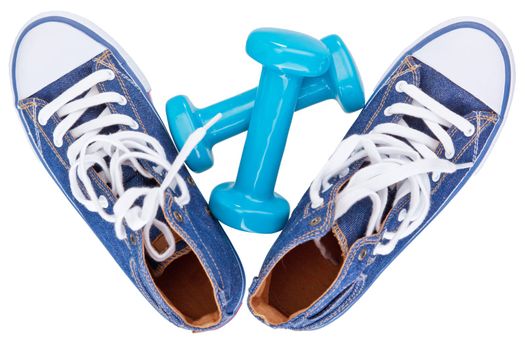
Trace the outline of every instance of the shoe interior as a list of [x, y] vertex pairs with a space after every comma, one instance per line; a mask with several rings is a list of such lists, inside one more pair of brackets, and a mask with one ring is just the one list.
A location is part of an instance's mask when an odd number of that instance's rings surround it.
[[308, 241], [292, 249], [277, 263], [252, 296], [249, 301], [254, 313], [260, 316], [269, 324], [276, 325], [286, 322], [301, 312], [307, 309], [321, 297], [330, 287], [336, 279], [343, 264], [343, 256], [341, 246], [332, 230], [319, 241]]
[[[201, 328], [210, 327], [219, 323], [221, 318], [221, 314], [217, 302], [211, 281], [198, 258], [189, 246], [177, 252], [171, 258], [158, 266], [154, 266], [154, 262], [148, 259], [148, 266], [153, 279], [157, 287], [166, 301], [178, 315], [180, 315], [188, 325]], [[160, 252], [166, 245], [163, 236], [159, 236], [160, 239], [154, 240], [153, 244]], [[177, 242], [181, 238], [176, 236]]]

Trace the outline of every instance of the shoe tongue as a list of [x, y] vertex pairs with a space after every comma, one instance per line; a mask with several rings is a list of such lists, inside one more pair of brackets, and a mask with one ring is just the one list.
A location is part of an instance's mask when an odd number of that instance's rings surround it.
[[354, 242], [363, 237], [366, 231], [368, 223], [368, 220], [372, 212], [372, 202], [368, 197], [358, 202], [353, 206], [341, 217], [337, 221], [334, 225], [333, 231], [334, 230], [343, 234], [345, 238], [346, 242], [339, 239], [338, 241], [343, 252], [343, 254], [346, 254], [347, 250], [351, 247]]
[[[474, 110], [485, 110], [489, 108], [469, 93], [459, 87], [443, 75], [431, 67], [416, 59], [412, 58], [419, 67], [418, 71], [420, 79], [419, 88], [428, 95], [452, 111], [462, 116], [468, 115]], [[412, 128], [423, 132], [431, 137], [436, 138], [421, 119], [408, 116], [404, 116], [403, 120]]]
[[[93, 63], [91, 59], [60, 78], [56, 80], [30, 97], [35, 97], [48, 102], [52, 101], [69, 88], [88, 76], [93, 73]], [[76, 126], [99, 116], [106, 107], [102, 105], [90, 108], [86, 111], [75, 125]], [[83, 98], [87, 93], [86, 91], [75, 99]]]
[[[94, 64], [92, 60], [89, 60], [31, 96], [50, 102], [56, 98], [66, 90], [94, 72]], [[87, 109], [73, 126], [72, 129], [91, 120], [98, 118], [103, 113], [109, 113], [108, 107], [105, 105], [99, 105]], [[127, 188], [135, 186], [144, 186], [144, 180], [136, 170], [126, 165], [123, 170], [123, 177], [124, 187]], [[108, 134], [118, 131], [118, 127], [109, 127], [101, 131], [102, 134]], [[85, 97], [88, 92], [86, 91], [76, 98], [75, 100]]]
[[[169, 266], [180, 258], [191, 252], [191, 249], [183, 239], [172, 230], [174, 236], [176, 241], [176, 247], [175, 251], [172, 256], [162, 262], [158, 262], [152, 259], [147, 255], [146, 256], [148, 260], [148, 265], [153, 276], [156, 277], [160, 277], [164, 272], [168, 266]], [[167, 248], [167, 243], [163, 235], [162, 236], [159, 232], [155, 232], [153, 227], [152, 229], [151, 236], [152, 245], [157, 251], [162, 252]], [[160, 217], [157, 219], [161, 219]]]
[[[31, 98], [38, 98], [47, 102], [51, 102], [66, 90], [95, 71], [97, 66], [93, 59], [86, 62], [31, 96]], [[123, 169], [123, 178], [124, 188], [127, 189], [134, 187], [154, 187], [159, 185], [159, 179], [149, 178], [143, 177], [137, 170], [130, 166], [124, 164]], [[176, 241], [176, 250], [172, 257], [161, 263], [158, 263], [148, 257], [151, 262], [152, 271], [160, 275], [168, 265], [180, 257], [188, 253], [190, 248], [175, 232]], [[92, 107], [85, 111], [73, 128], [98, 117], [103, 113], [109, 113], [108, 105], [101, 105]], [[156, 228], [152, 226], [151, 231], [151, 239], [154, 245], [160, 252], [166, 247], [166, 241]], [[110, 127], [102, 130], [102, 134], [108, 134], [118, 131], [119, 127]], [[157, 219], [167, 224], [167, 220], [160, 209], [157, 215]], [[123, 113], [131, 116], [133, 113], [126, 113], [125, 109], [130, 107], [115, 106], [115, 108], [121, 108]], [[76, 99], [86, 96], [85, 95], [89, 92], [85, 92]], [[136, 205], [142, 205], [141, 201], [137, 201]], [[109, 85], [105, 83], [101, 85]]]
[[[93, 62], [90, 60], [73, 70], [36, 93], [31, 97], [37, 97], [48, 102], [51, 102], [67, 89], [93, 73]], [[106, 109], [106, 105], [98, 105], [90, 108], [84, 112], [73, 128], [79, 125], [96, 118]], [[86, 91], [73, 100], [84, 98], [88, 92]]]
[[[334, 225], [334, 229], [340, 231], [346, 239], [347, 247], [341, 246], [343, 250], [347, 249], [357, 240], [364, 236], [368, 226], [369, 219], [372, 213], [372, 203], [371, 199], [367, 197], [357, 202], [344, 214], [337, 221]], [[390, 189], [389, 192], [387, 205], [385, 211], [385, 216], [383, 221], [386, 221], [390, 213], [393, 203], [396, 191]]]
[[[418, 85], [420, 89], [443, 105], [459, 115], [466, 115], [472, 112], [472, 110], [491, 110], [489, 108], [473, 96], [456, 85], [444, 76], [429, 66], [413, 57], [409, 57], [411, 64], [418, 67], [417, 69], [418, 79], [414, 79], [414, 84]], [[339, 242], [343, 251], [348, 248], [357, 240], [363, 237], [366, 231], [369, 219], [372, 212], [372, 202], [368, 197], [358, 202], [345, 213], [334, 225], [334, 230], [343, 234], [347, 242]], [[399, 200], [395, 207], [393, 206], [396, 190], [389, 190], [389, 199], [385, 211], [385, 216], [382, 222], [385, 223], [384, 229], [389, 230], [394, 230], [399, 224], [397, 217], [402, 208], [407, 208], [407, 200]], [[402, 118], [410, 127], [423, 132], [432, 137], [436, 138], [421, 119], [405, 116]], [[390, 120], [376, 120], [376, 123], [386, 122]], [[351, 170], [349, 176], [354, 173], [357, 169]], [[407, 194], [405, 199], [410, 198]]]

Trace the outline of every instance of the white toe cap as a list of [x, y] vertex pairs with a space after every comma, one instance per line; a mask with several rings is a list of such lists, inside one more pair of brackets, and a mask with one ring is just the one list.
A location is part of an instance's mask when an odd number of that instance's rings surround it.
[[74, 27], [65, 23], [52, 21], [39, 24], [31, 29], [19, 39], [19, 45], [16, 57], [16, 68], [14, 76], [19, 100], [32, 95], [43, 88], [94, 57], [104, 51], [106, 47]]
[[500, 48], [495, 40], [482, 30], [464, 27], [458, 27], [434, 39], [412, 54], [416, 58], [433, 68], [476, 97], [498, 113], [502, 110], [502, 106], [506, 80], [505, 62]]

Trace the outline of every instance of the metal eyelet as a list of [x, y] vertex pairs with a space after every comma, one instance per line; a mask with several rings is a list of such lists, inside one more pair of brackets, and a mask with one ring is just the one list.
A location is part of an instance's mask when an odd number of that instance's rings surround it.
[[183, 216], [178, 212], [174, 212], [174, 216], [175, 218], [178, 222], [182, 222], [183, 220]]
[[135, 245], [137, 242], [137, 236], [136, 238], [135, 234], [130, 234], [129, 236], [129, 240], [132, 245]]
[[311, 226], [315, 226], [317, 225], [321, 222], [321, 218], [320, 217], [316, 217], [310, 221], [309, 224]]
[[360, 252], [358, 256], [358, 260], [361, 261], [363, 261], [367, 255], [367, 251], [364, 247]]
[[205, 206], [205, 211], [207, 215], [212, 216], [212, 214], [210, 208], [207, 206]]
[[195, 186], [195, 182], [193, 178], [190, 176], [188, 176], [187, 179], [187, 181], [190, 185]]

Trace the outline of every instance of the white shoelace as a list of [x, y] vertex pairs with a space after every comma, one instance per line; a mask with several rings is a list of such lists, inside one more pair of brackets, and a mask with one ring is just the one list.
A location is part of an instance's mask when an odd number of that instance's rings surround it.
[[[38, 122], [44, 126], [56, 112], [60, 120], [53, 133], [53, 142], [58, 147], [62, 147], [63, 139], [68, 131], [75, 140], [68, 148], [67, 155], [70, 166], [69, 175], [71, 190], [74, 197], [91, 212], [97, 212], [104, 220], [114, 223], [116, 236], [123, 241], [126, 237], [125, 224], [134, 231], [143, 229], [145, 247], [150, 257], [159, 262], [163, 261], [175, 253], [175, 238], [169, 227], [161, 221], [156, 219], [159, 209], [163, 208], [165, 192], [169, 188], [179, 188], [180, 195], [173, 198], [181, 208], [190, 202], [190, 194], [187, 186], [179, 171], [192, 150], [202, 139], [209, 128], [220, 119], [221, 115], [217, 115], [203, 127], [196, 130], [189, 138], [172, 164], [168, 162], [163, 148], [157, 140], [145, 133], [135, 130], [139, 128], [138, 123], [128, 115], [114, 114], [106, 107], [99, 116], [73, 128], [75, 124], [89, 108], [110, 103], [127, 104], [126, 98], [115, 92], [99, 92], [96, 84], [116, 78], [114, 72], [108, 69], [96, 71], [72, 86], [48, 104], [42, 108], [38, 115]], [[132, 187], [124, 190], [123, 166], [131, 167], [144, 177], [150, 179], [154, 177], [140, 164], [139, 160], [144, 160], [155, 164], [154, 170], [160, 175], [164, 169], [167, 173], [159, 187]], [[110, 187], [113, 194], [117, 199], [113, 207], [113, 214], [108, 212], [108, 199], [104, 196], [97, 196], [89, 171], [96, 165], [100, 170], [97, 175]], [[152, 226], [158, 229], [168, 243], [168, 248], [161, 253], [156, 250], [151, 243], [150, 232]], [[104, 128], [126, 126], [134, 130], [122, 130], [109, 134], [99, 134]], [[135, 204], [142, 199], [142, 205]], [[84, 92], [85, 96], [77, 99]]]
[[[386, 116], [397, 114], [421, 119], [432, 132], [435, 138], [411, 127], [402, 119], [397, 123], [386, 123], [380, 124], [367, 134], [350, 136], [341, 142], [335, 152], [308, 189], [313, 209], [323, 205], [323, 199], [320, 194], [331, 187], [330, 180], [337, 176], [342, 177], [347, 175], [351, 165], [358, 161], [365, 161], [369, 164], [354, 173], [347, 184], [335, 197], [335, 221], [342, 216], [359, 201], [368, 197], [372, 203], [372, 211], [365, 235], [368, 236], [381, 230], [383, 216], [386, 209], [388, 197], [388, 188], [395, 186], [397, 191], [393, 203], [394, 207], [405, 195], [410, 194], [408, 208], [401, 211], [397, 219], [402, 223], [395, 232], [384, 232], [386, 243], [378, 244], [373, 254], [385, 255], [391, 253], [399, 240], [408, 236], [416, 230], [425, 220], [431, 205], [431, 194], [430, 173], [433, 181], [438, 181], [441, 173], [450, 173], [471, 167], [473, 163], [455, 164], [450, 161], [455, 155], [455, 147], [452, 139], [445, 129], [454, 126], [468, 137], [474, 135], [475, 127], [468, 120], [448, 109], [415, 86], [400, 80], [395, 87], [398, 92], [407, 94], [415, 102], [411, 104], [403, 103], [396, 103], [386, 108], [384, 112]], [[435, 151], [440, 143], [443, 147], [446, 159], [439, 158]]]

